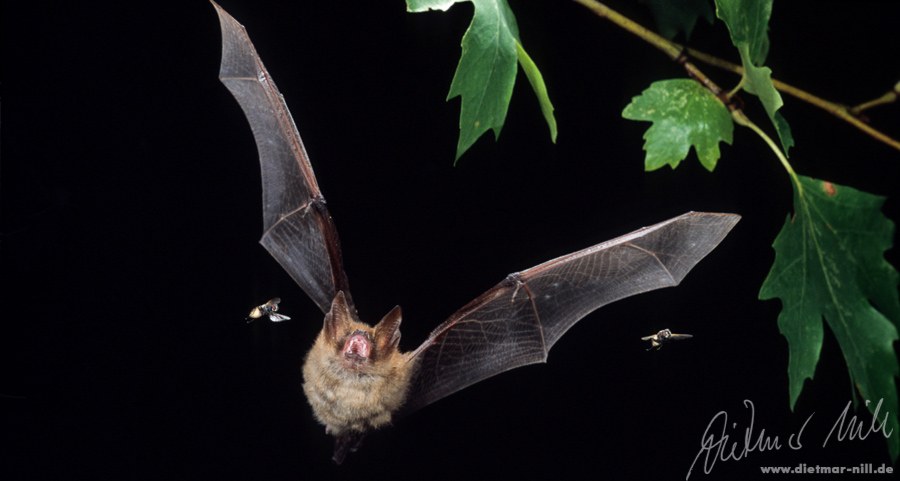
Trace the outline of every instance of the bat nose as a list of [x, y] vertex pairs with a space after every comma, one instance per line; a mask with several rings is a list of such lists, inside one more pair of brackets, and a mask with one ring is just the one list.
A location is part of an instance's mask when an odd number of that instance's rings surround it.
[[366, 331], [357, 329], [347, 340], [344, 346], [343, 351], [346, 356], [364, 359], [369, 358], [371, 351], [371, 341]]

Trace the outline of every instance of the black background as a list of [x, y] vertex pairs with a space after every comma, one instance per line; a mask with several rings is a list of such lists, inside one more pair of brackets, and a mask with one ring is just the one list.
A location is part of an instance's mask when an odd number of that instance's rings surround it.
[[[744, 220], [678, 288], [652, 292], [605, 307], [578, 324], [551, 352], [549, 363], [511, 371], [456, 394], [369, 438], [340, 468], [330, 463], [331, 440], [313, 420], [300, 387], [302, 358], [321, 326], [322, 315], [262, 247], [259, 168], [253, 136], [236, 102], [217, 78], [221, 36], [213, 6], [200, 2], [91, 2], [4, 4], [2, 39], [4, 106], [2, 185], [2, 363], [2, 477], [72, 479], [202, 478], [207, 479], [435, 478], [536, 476], [683, 479], [698, 452], [703, 431], [718, 412], [727, 410], [738, 451], [749, 419], [745, 398], [756, 404], [755, 433], [778, 438], [782, 449], [717, 464], [708, 476], [699, 460], [690, 479], [760, 478], [759, 465], [890, 463], [880, 432], [863, 441], [821, 442], [851, 397], [851, 383], [837, 343], [828, 329], [814, 382], [808, 381], [793, 413], [788, 408], [787, 343], [776, 328], [780, 301], [757, 301], [757, 292], [775, 256], [771, 244], [791, 209], [791, 185], [781, 165], [756, 136], [740, 127], [714, 173], [705, 172], [692, 152], [679, 168], [643, 173], [643, 123], [621, 120], [621, 109], [654, 80], [684, 76], [684, 72], [646, 44], [571, 2], [513, 2], [524, 45], [543, 73], [560, 124], [559, 142], [552, 145], [531, 88], [520, 74], [500, 141], [487, 134], [454, 166], [460, 100], [445, 101], [473, 5], [461, 4], [444, 13], [407, 14], [404, 2], [328, 2], [222, 1], [223, 7], [244, 24], [292, 111], [340, 232], [353, 294], [363, 319], [374, 323], [397, 303], [404, 308], [403, 349], [412, 349], [445, 317], [510, 273], [691, 210], [740, 213]], [[789, 2], [774, 4], [769, 63], [776, 77], [829, 99], [854, 104], [882, 94], [898, 81], [895, 2]], [[790, 157], [797, 172], [881, 195], [896, 195], [898, 153], [827, 114], [787, 96], [784, 110], [797, 143]], [[731, 60], [738, 59], [722, 24], [699, 23], [690, 43]], [[290, 323], [243, 322], [249, 308], [277, 295]], [[640, 338], [667, 327], [696, 337], [654, 353]], [[874, 124], [898, 137], [897, 107], [871, 111]], [[612, 7], [651, 27], [649, 11], [634, 2], [616, 2]], [[799, 452], [787, 448], [787, 438], [814, 412]], [[722, 86], [735, 85], [736, 76], [699, 65]], [[764, 112], [745, 94], [750, 117], [767, 126]], [[899, 220], [897, 199], [890, 197], [883, 211]], [[896, 266], [896, 249], [886, 256]]]

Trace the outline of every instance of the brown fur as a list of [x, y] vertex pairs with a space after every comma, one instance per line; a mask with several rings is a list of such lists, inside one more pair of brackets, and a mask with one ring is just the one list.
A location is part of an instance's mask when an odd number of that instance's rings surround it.
[[[395, 310], [374, 328], [356, 320], [349, 310], [342, 294], [338, 294], [325, 321], [325, 325], [308, 354], [303, 369], [304, 382], [303, 387], [317, 420], [326, 426], [328, 432], [336, 436], [352, 432], [363, 433], [389, 424], [393, 413], [403, 405], [414, 368], [407, 354], [400, 352], [397, 347], [399, 336], [399, 310]], [[347, 339], [357, 330], [364, 331], [372, 343], [372, 353], [368, 359], [355, 359], [346, 357], [342, 350]]]

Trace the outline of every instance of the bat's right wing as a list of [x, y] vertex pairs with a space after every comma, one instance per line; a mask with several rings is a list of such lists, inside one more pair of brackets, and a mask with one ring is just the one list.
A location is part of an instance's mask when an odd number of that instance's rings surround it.
[[338, 235], [318, 186], [304, 147], [284, 100], [257, 54], [243, 26], [216, 4], [212, 2], [218, 12], [223, 36], [223, 52], [219, 77], [240, 104], [251, 126], [259, 150], [262, 176], [264, 216], [264, 234], [260, 242], [326, 314], [337, 292], [344, 291], [350, 305], [348, 280], [344, 272]]
[[698, 262], [718, 245], [741, 217], [733, 214], [689, 213], [508, 276], [505, 280], [458, 311], [431, 333], [429, 337], [411, 356], [411, 362], [419, 363], [402, 414], [407, 414], [483, 379], [519, 366], [546, 361], [548, 351], [561, 336], [580, 319], [605, 304], [646, 291], [677, 285]]

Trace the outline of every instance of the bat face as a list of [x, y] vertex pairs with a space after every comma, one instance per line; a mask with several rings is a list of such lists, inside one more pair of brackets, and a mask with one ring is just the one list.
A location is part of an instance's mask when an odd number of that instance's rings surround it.
[[692, 337], [692, 335], [684, 334], [674, 334], [668, 329], [663, 329], [654, 335], [642, 337], [641, 339], [646, 341], [647, 340], [651, 341], [651, 348], [646, 349], [649, 350], [656, 348], [657, 350], [661, 349], [662, 345], [671, 341], [688, 339]]
[[[260, 155], [263, 190], [263, 236], [260, 242], [326, 315], [323, 326], [303, 365], [303, 388], [315, 417], [335, 439], [333, 459], [339, 464], [367, 433], [477, 382], [516, 367], [546, 361], [549, 350], [577, 321], [610, 302], [651, 290], [678, 285], [696, 263], [713, 250], [737, 222], [739, 215], [691, 212], [510, 275], [437, 326], [417, 349], [405, 353], [399, 351], [401, 309], [393, 309], [374, 327], [359, 321], [344, 271], [338, 234], [287, 106], [242, 26], [215, 3], [223, 34], [223, 52], [219, 77], [241, 106], [251, 126]], [[287, 318], [275, 313], [280, 299], [276, 298], [252, 310], [252, 319], [267, 315], [276, 322]], [[669, 340], [690, 337], [665, 330], [647, 338], [656, 348]]]
[[250, 312], [248, 319], [248, 323], [263, 316], [268, 316], [272, 322], [280, 322], [286, 320], [290, 320], [290, 317], [277, 313], [278, 305], [281, 301], [280, 298], [275, 298], [270, 300], [264, 304], [256, 307]]

